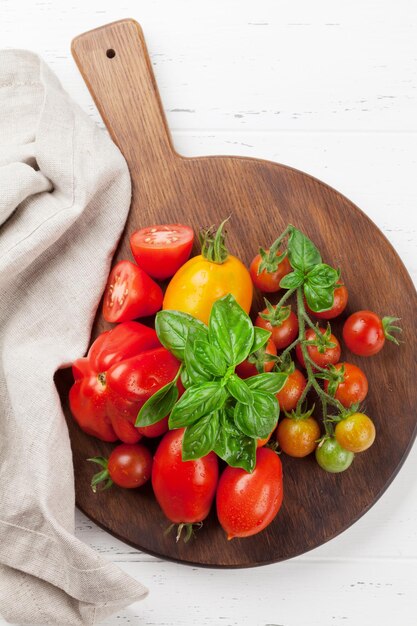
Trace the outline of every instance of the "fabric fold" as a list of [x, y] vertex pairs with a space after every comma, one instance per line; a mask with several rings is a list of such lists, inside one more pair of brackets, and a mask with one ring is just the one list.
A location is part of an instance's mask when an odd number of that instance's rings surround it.
[[147, 589], [74, 537], [74, 480], [69, 436], [53, 377], [56, 370], [69, 364], [86, 351], [97, 305], [106, 281], [113, 252], [123, 229], [129, 208], [131, 190], [129, 173], [123, 157], [104, 131], [98, 128], [64, 91], [55, 76], [40, 58], [26, 50], [0, 50], [0, 296], [0, 614], [13, 623], [81, 626], [94, 624], [119, 609], [146, 596]]

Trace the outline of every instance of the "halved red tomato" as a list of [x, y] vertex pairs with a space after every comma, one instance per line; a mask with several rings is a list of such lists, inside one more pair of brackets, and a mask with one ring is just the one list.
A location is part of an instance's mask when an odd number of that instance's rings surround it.
[[103, 303], [103, 316], [106, 321], [112, 323], [129, 321], [154, 314], [162, 307], [163, 295], [161, 288], [148, 276], [144, 270], [127, 260], [122, 260], [115, 265], [110, 273], [105, 292]]
[[131, 249], [134, 257], [139, 266], [147, 272], [150, 276], [161, 280], [173, 276], [176, 272], [188, 259], [190, 255], [194, 239], [194, 233], [191, 227], [180, 224], [165, 224], [163, 225], [155, 225], [144, 228], [134, 232], [130, 238]]

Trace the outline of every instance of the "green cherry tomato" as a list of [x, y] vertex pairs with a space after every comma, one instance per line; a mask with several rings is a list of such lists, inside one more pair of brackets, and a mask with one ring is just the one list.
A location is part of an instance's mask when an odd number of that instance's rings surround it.
[[316, 449], [315, 453], [318, 464], [325, 470], [331, 473], [337, 473], [342, 472], [349, 468], [354, 458], [354, 454], [341, 446], [335, 438], [328, 438], [320, 445]]

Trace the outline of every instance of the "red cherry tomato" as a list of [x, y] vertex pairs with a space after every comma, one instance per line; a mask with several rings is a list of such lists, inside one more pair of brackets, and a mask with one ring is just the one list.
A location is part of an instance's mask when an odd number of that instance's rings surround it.
[[228, 466], [220, 477], [216, 499], [218, 520], [230, 539], [237, 537], [247, 537], [258, 533], [267, 527], [276, 516], [281, 506], [283, 497], [282, 464], [276, 453], [269, 449], [261, 447], [257, 449], [256, 458], [256, 466], [253, 472], [249, 473], [242, 469]]
[[[315, 312], [310, 309], [306, 302], [306, 308], [308, 312], [318, 318], [327, 320], [332, 319], [340, 315], [345, 309], [347, 305], [348, 299], [348, 289], [343, 285], [336, 288], [334, 292], [334, 300], [332, 308], [326, 311], [319, 312]], [[339, 285], [342, 281], [338, 281]]]
[[[361, 403], [366, 397], [368, 390], [368, 382], [365, 374], [360, 368], [352, 364], [344, 362], [336, 364], [335, 367], [339, 372], [343, 366], [344, 371], [343, 378], [337, 385], [334, 397], [341, 402], [342, 405], [347, 408], [356, 403]], [[327, 393], [329, 389], [329, 381], [325, 379], [324, 388]]]
[[130, 238], [130, 244], [134, 258], [139, 266], [152, 277], [162, 280], [174, 275], [179, 268], [188, 260], [193, 245], [194, 235], [192, 228], [181, 224], [165, 224], [163, 225], [155, 225], [144, 228], [134, 232]]
[[255, 375], [261, 372], [267, 372], [271, 371], [274, 365], [274, 361], [269, 359], [264, 355], [269, 355], [276, 356], [277, 352], [274, 342], [270, 339], [264, 348], [262, 348], [252, 355], [250, 356], [236, 367], [236, 373], [242, 378], [247, 378]]
[[162, 307], [163, 295], [161, 288], [139, 267], [127, 260], [122, 260], [115, 265], [111, 271], [106, 287], [103, 302], [103, 316], [105, 320], [111, 323], [128, 321], [154, 314]]
[[202, 521], [207, 517], [215, 495], [218, 479], [218, 460], [216, 455], [212, 452], [198, 460], [182, 461], [182, 442], [184, 429], [176, 429], [168, 432], [161, 441], [155, 454], [152, 475], [152, 484], [155, 496], [164, 513], [168, 519], [175, 523], [193, 523]]
[[364, 356], [371, 356], [376, 354], [383, 348], [385, 341], [385, 335], [382, 321], [380, 317], [373, 312], [364, 310], [354, 313], [347, 318], [343, 328], [343, 338], [346, 345], [350, 351], [357, 355]]
[[[335, 364], [339, 361], [341, 353], [341, 348], [338, 339], [331, 333], [329, 340], [336, 346], [331, 348], [326, 348], [324, 352], [320, 352], [316, 346], [311, 345], [307, 345], [307, 350], [310, 357], [314, 363], [320, 367], [325, 368], [329, 363]], [[296, 355], [303, 368], [305, 364], [301, 349], [301, 345], [297, 343], [296, 350]], [[313, 329], [308, 329], [306, 332], [306, 340], [310, 341], [315, 339], [316, 335]], [[326, 331], [320, 327], [320, 331], [323, 335]]]
[[116, 447], [110, 455], [108, 462], [108, 472], [113, 482], [121, 487], [128, 488], [134, 488], [139, 487], [146, 483], [151, 476], [152, 466], [152, 456], [148, 449], [144, 446], [139, 444], [123, 444]]
[[288, 377], [284, 386], [276, 395], [281, 409], [288, 412], [296, 408], [296, 406], [306, 386], [306, 379], [300, 370], [295, 369]]
[[[262, 271], [258, 274], [260, 263], [261, 265], [262, 259], [258, 253], [254, 258], [250, 266], [250, 274], [254, 285], [263, 292], [277, 292], [280, 288], [279, 283], [284, 276], [292, 271], [290, 263], [286, 256], [281, 263], [279, 263], [277, 271], [272, 272]], [[277, 256], [281, 253], [278, 251]]]
[[[271, 338], [278, 350], [282, 350], [289, 346], [296, 338], [298, 333], [299, 327], [297, 317], [291, 310], [289, 317], [279, 324], [275, 325], [270, 321], [263, 318], [260, 315], [256, 318], [255, 325], [271, 332]], [[263, 314], [268, 314], [268, 309], [267, 308], [262, 311]]]

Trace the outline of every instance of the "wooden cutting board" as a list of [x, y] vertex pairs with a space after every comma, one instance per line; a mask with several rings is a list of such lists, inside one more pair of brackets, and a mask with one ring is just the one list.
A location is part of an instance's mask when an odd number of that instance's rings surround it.
[[[282, 455], [285, 480], [284, 504], [275, 521], [263, 532], [251, 538], [228, 541], [213, 512], [193, 541], [176, 543], [172, 535], [164, 536], [163, 531], [167, 523], [153, 497], [150, 486], [134, 491], [115, 488], [93, 496], [89, 484], [95, 469], [85, 458], [97, 455], [108, 455], [113, 447], [86, 435], [77, 427], [68, 410], [67, 397], [72, 380], [70, 371], [59, 372], [57, 381], [69, 427], [74, 459], [77, 506], [96, 523], [127, 543], [152, 554], [192, 564], [226, 567], [246, 567], [287, 559], [320, 545], [346, 529], [375, 503], [396, 475], [408, 453], [416, 434], [416, 373], [415, 350], [417, 297], [409, 275], [393, 248], [374, 224], [343, 195], [311, 176], [279, 164], [257, 159], [237, 157], [211, 157], [185, 158], [174, 151], [140, 25], [132, 20], [123, 20], [79, 36], [72, 43], [73, 55], [112, 137], [126, 158], [132, 178], [133, 195], [130, 213], [115, 259], [131, 258], [128, 239], [133, 230], [153, 223], [184, 222], [198, 228], [216, 223], [231, 215], [228, 236], [229, 250], [248, 264], [256, 253], [259, 244], [269, 245], [290, 221], [304, 231], [318, 245], [326, 262], [341, 267], [350, 296], [347, 314], [365, 308], [401, 317], [405, 342], [399, 348], [388, 342], [381, 354], [369, 359], [358, 359], [345, 350], [342, 358], [363, 366], [369, 380], [370, 389], [365, 410], [376, 422], [377, 440], [370, 450], [357, 456], [351, 468], [343, 474], [333, 475], [321, 470], [312, 456], [299, 461]], [[98, 310], [93, 337], [108, 327]], [[254, 299], [253, 314], [263, 305], [259, 292]], [[343, 320], [333, 323], [334, 332], [340, 337]]]

